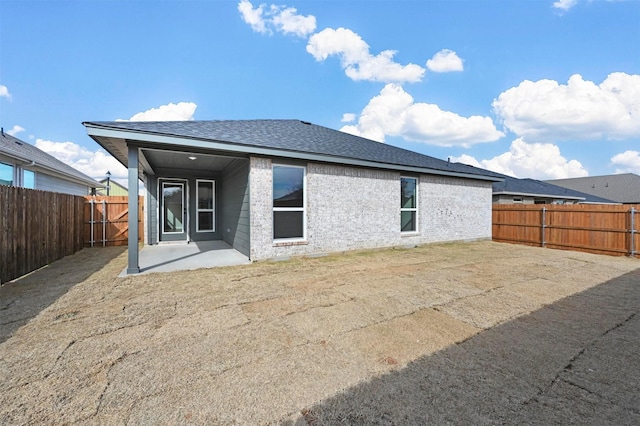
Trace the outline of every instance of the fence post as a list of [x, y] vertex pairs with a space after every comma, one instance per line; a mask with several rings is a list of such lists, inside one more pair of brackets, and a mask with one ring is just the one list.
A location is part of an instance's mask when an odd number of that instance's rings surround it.
[[545, 241], [546, 233], [546, 208], [542, 206], [541, 223], [541, 247], [545, 247], [546, 245], [546, 239]]
[[103, 199], [102, 202], [102, 210], [103, 208], [102, 215], [102, 239], [103, 247], [107, 246], [106, 245], [106, 233], [107, 213], [107, 204], [105, 199]]
[[630, 257], [634, 257], [636, 253], [635, 250], [635, 222], [634, 218], [635, 212], [635, 208], [631, 206], [630, 213], [630, 236], [629, 253]]
[[91, 199], [90, 202], [90, 246], [94, 248], [94, 199]]

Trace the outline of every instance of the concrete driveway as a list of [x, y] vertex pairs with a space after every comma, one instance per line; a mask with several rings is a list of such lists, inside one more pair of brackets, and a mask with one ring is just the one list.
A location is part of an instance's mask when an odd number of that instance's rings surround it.
[[0, 288], [0, 354], [0, 424], [57, 423], [124, 424], [505, 424], [640, 424], [640, 317], [640, 264], [637, 260], [485, 242], [476, 243], [432, 245], [409, 250], [384, 250], [288, 261], [117, 278], [126, 262], [126, 254], [109, 248], [84, 250], [28, 277]]

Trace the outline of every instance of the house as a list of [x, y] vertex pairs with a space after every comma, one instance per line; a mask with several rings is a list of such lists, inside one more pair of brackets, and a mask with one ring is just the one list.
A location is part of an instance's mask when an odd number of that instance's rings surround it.
[[605, 198], [610, 199], [623, 204], [640, 204], [640, 176], [632, 173], [620, 174], [563, 179], [549, 180], [545, 182], [563, 187]]
[[545, 182], [532, 179], [519, 179], [504, 175], [504, 181], [493, 183], [493, 203], [498, 204], [620, 204], [614, 201], [555, 185]]
[[[145, 218], [144, 243], [150, 245], [175, 241], [222, 240], [254, 261], [263, 259], [370, 248], [415, 245], [433, 242], [491, 239], [491, 205], [492, 183], [503, 179], [499, 174], [462, 164], [452, 163], [299, 120], [227, 120], [221, 121], [148, 122], [84, 122], [88, 135], [128, 168], [129, 187], [135, 187], [139, 177], [145, 183]], [[129, 226], [129, 255], [127, 273], [139, 273], [137, 226]], [[129, 194], [130, 225], [137, 223], [138, 197]]]
[[[116, 181], [109, 179], [104, 178], [98, 181], [104, 188], [97, 191], [97, 195], [107, 196], [105, 195], [114, 196], [128, 196], [128, 189]], [[107, 191], [107, 186], [109, 187], [109, 191]]]
[[76, 195], [89, 195], [101, 186], [98, 182], [47, 153], [32, 145], [6, 133], [0, 128], [0, 184]]

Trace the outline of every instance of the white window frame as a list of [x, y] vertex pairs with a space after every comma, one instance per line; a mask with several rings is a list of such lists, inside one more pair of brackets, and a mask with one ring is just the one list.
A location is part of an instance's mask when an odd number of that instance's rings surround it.
[[[205, 179], [196, 179], [196, 233], [216, 233], [216, 219], [215, 215], [216, 203], [216, 196], [215, 180]], [[211, 209], [200, 209], [198, 205], [199, 199], [199, 182], [204, 182], [211, 183], [212, 187], [212, 194], [213, 200]], [[200, 230], [199, 217], [199, 212], [210, 212], [212, 215], [212, 230]]]
[[[419, 178], [414, 176], [402, 176], [401, 174], [400, 181], [400, 196], [401, 200], [400, 213], [400, 218], [401, 218], [403, 212], [411, 211], [415, 213], [415, 229], [410, 231], [402, 231], [402, 223], [400, 219], [400, 225], [401, 234], [405, 235], [418, 233], [419, 225], [419, 213], [418, 215], [419, 207], [419, 195], [418, 197], [419, 189]], [[415, 181], [415, 208], [406, 208], [402, 207], [402, 179], [411, 179]]]
[[273, 191], [271, 199], [272, 213], [272, 237], [275, 231], [274, 222], [275, 216], [273, 213], [280, 211], [298, 211], [302, 212], [303, 220], [303, 237], [281, 238], [273, 238], [274, 242], [307, 242], [307, 213], [306, 209], [307, 199], [307, 179], [306, 166], [276, 163], [272, 163], [272, 192], [273, 190], [273, 171], [275, 167], [281, 167], [298, 168], [303, 170], [303, 207], [277, 207], [273, 206]]

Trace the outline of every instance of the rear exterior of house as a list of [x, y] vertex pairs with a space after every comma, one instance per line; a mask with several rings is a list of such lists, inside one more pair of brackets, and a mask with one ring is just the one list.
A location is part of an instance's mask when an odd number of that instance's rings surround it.
[[[422, 244], [431, 242], [486, 239], [491, 237], [491, 183], [458, 178], [416, 174], [407, 175], [394, 171], [342, 166], [310, 162], [290, 162], [277, 158], [251, 157], [246, 160], [235, 160], [218, 173], [197, 173], [189, 175], [148, 177], [146, 183], [148, 191], [145, 241], [150, 245], [160, 242], [222, 240], [253, 260], [358, 249]], [[281, 192], [295, 187], [293, 199], [283, 202]]]
[[502, 179], [494, 173], [461, 164], [451, 163], [297, 120], [249, 120], [245, 121], [150, 123], [97, 122], [86, 123], [89, 135], [130, 169], [130, 179], [140, 177], [145, 184], [145, 244], [222, 240], [254, 261], [281, 257], [393, 246], [411, 246], [434, 242], [491, 239], [491, 217], [492, 183]]

